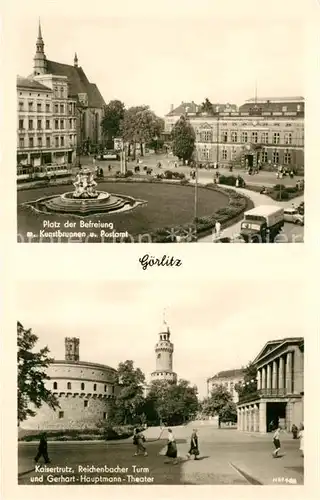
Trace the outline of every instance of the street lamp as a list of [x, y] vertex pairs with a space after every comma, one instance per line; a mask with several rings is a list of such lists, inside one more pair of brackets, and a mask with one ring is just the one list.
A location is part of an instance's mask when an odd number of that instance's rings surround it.
[[197, 242], [197, 227], [198, 207], [198, 150], [197, 152], [197, 158], [195, 170], [195, 182], [194, 201], [194, 215], [195, 233], [195, 239]]

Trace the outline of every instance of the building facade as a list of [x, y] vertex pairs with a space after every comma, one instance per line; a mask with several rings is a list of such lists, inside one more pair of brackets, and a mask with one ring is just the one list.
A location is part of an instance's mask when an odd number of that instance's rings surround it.
[[256, 393], [245, 396], [238, 401], [238, 431], [244, 431], [265, 433], [278, 425], [290, 432], [293, 423], [298, 426], [303, 423], [304, 415], [303, 403], [304, 399], [304, 338], [290, 338], [272, 341], [267, 343], [254, 361], [257, 368], [257, 389]]
[[170, 339], [171, 334], [169, 328], [165, 322], [162, 329], [162, 330], [159, 334], [159, 339], [155, 347], [156, 361], [156, 367], [155, 371], [151, 375], [151, 381], [163, 380], [170, 381], [175, 383], [177, 380], [177, 374], [173, 370], [173, 358], [174, 346]]
[[55, 360], [47, 369], [47, 373], [50, 378], [46, 383], [46, 387], [57, 397], [60, 407], [53, 411], [47, 404], [43, 404], [36, 412], [35, 416], [29, 418], [20, 425], [24, 429], [50, 430], [59, 429], [94, 429], [107, 419], [110, 403], [117, 393], [120, 387], [116, 385], [116, 370], [103, 364], [81, 361], [79, 357], [79, 338], [65, 338], [65, 360]]
[[235, 389], [236, 384], [241, 383], [243, 380], [244, 373], [242, 369], [235, 369], [231, 370], [222, 371], [218, 373], [212, 377], [207, 379], [207, 396], [209, 397], [213, 389], [219, 386], [224, 386], [231, 395], [234, 403], [238, 403], [238, 394]]
[[184, 110], [180, 107], [170, 112], [165, 118], [165, 130], [170, 133], [174, 125], [182, 114], [187, 115], [195, 131], [196, 137], [195, 159], [199, 162], [206, 163], [217, 163], [221, 165], [240, 167], [274, 166], [280, 165], [295, 168], [304, 168], [304, 97], [271, 98], [249, 99], [238, 109], [227, 107], [222, 108], [214, 105], [212, 113], [203, 113], [198, 106]]

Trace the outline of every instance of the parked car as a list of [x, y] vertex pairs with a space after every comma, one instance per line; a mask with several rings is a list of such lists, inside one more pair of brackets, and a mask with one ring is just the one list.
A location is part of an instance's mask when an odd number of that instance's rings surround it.
[[284, 209], [284, 220], [285, 222], [289, 222], [300, 225], [304, 225], [304, 215], [300, 214], [297, 208], [288, 208]]

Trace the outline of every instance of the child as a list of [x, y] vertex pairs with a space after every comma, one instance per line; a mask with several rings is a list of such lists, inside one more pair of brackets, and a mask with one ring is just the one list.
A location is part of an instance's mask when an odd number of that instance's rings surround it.
[[276, 458], [277, 458], [281, 447], [280, 440], [280, 434], [281, 428], [282, 427], [278, 426], [273, 436], [273, 443], [276, 449], [275, 450], [273, 453], [273, 457]]

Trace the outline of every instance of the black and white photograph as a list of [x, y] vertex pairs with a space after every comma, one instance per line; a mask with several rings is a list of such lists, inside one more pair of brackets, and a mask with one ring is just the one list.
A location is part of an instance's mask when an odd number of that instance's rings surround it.
[[39, 12], [15, 13], [14, 25], [18, 48], [16, 57], [17, 133], [17, 242], [22, 243], [173, 243], [188, 242], [211, 243], [300, 243], [304, 242], [304, 195], [305, 43], [303, 25], [295, 3], [278, 2], [275, 15], [274, 6], [264, 9], [262, 23], [254, 1], [247, 0], [242, 2], [215, 2], [217, 10], [201, 11], [197, 4], [172, 11], [147, 8], [143, 12], [139, 1], [136, 12], [124, 10], [116, 15], [106, 9], [72, 16], [59, 9], [47, 13], [47, 1]]
[[[306, 329], [303, 302], [304, 282], [293, 277], [289, 280], [264, 279], [255, 284], [253, 294], [251, 281], [217, 280], [214, 289], [210, 282], [196, 280], [156, 282], [135, 280], [127, 281], [32, 281], [32, 295], [28, 280], [19, 282], [17, 308], [18, 378], [17, 397], [18, 485], [48, 486], [125, 485], [304, 485], [304, 333]], [[265, 295], [272, 295], [272, 315]], [[282, 300], [290, 295], [290, 301]]]

